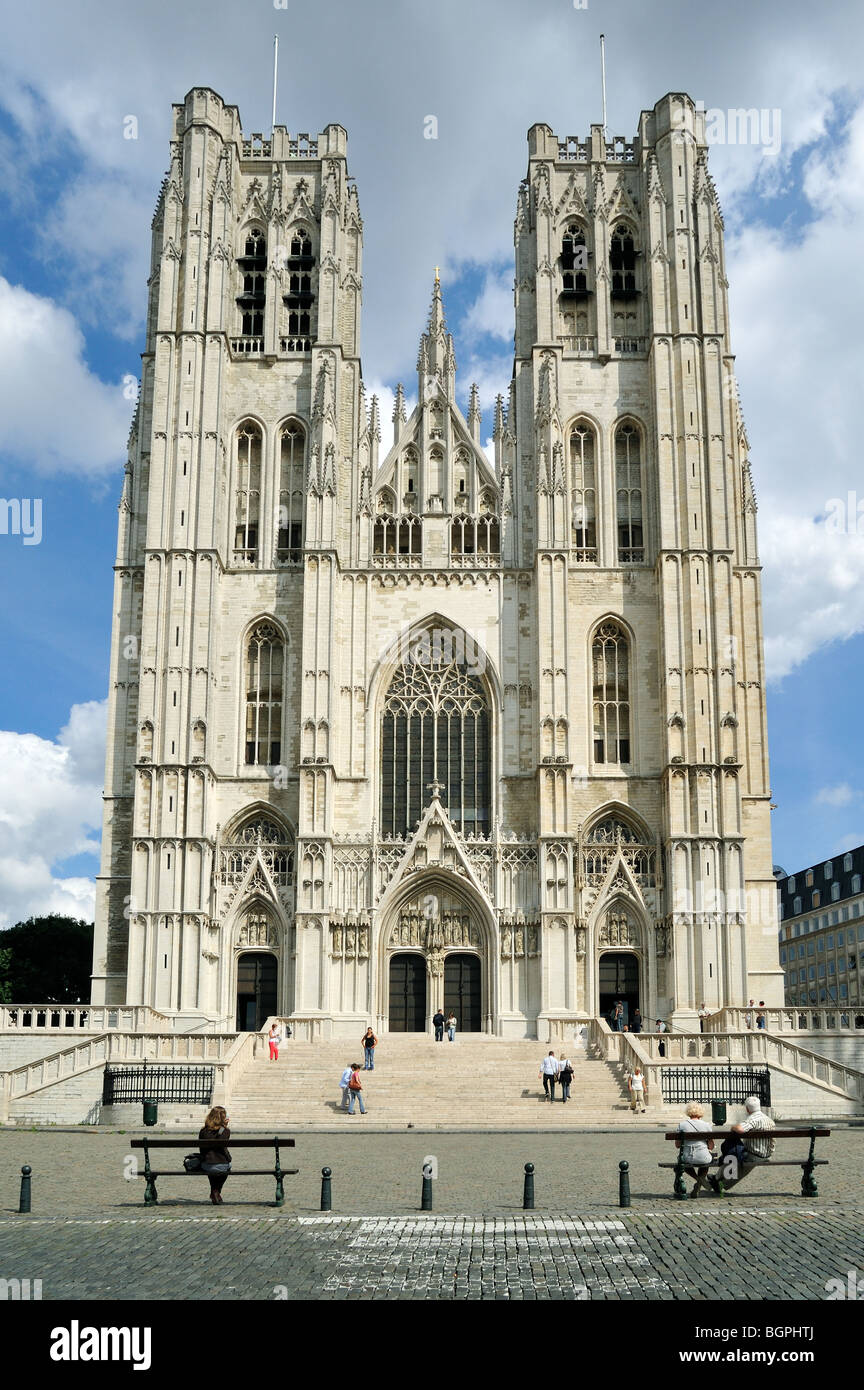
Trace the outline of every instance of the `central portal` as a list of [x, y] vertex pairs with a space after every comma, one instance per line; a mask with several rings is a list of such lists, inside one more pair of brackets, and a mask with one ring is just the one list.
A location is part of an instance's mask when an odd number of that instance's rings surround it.
[[605, 952], [599, 958], [599, 1015], [608, 1019], [617, 1001], [621, 1002], [623, 1015], [622, 1026], [629, 1026], [634, 1012], [639, 1006], [639, 966], [637, 957], [630, 953]]
[[426, 964], [424, 956], [415, 953], [396, 954], [390, 959], [389, 974], [389, 1030], [396, 1032], [424, 1032], [426, 1025]]

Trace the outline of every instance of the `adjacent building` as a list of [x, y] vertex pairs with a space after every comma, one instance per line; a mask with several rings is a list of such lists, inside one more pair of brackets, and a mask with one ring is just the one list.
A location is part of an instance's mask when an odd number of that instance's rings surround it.
[[791, 875], [778, 876], [780, 961], [785, 977], [785, 1003], [792, 1005], [861, 1006], [864, 1001], [864, 845]]

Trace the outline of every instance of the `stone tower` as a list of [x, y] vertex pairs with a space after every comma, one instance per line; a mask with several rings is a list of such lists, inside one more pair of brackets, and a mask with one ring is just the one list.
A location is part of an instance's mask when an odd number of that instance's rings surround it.
[[243, 136], [237, 111], [209, 90], [194, 90], [175, 111], [171, 167], [157, 205], [143, 382], [120, 509], [103, 859], [94, 961], [94, 1001], [141, 1003], [174, 1017], [248, 1029], [279, 1012], [318, 1032], [424, 1028], [437, 1006], [454, 1007], [466, 1030], [548, 1037], [622, 999], [627, 1010], [688, 1024], [701, 1003], [782, 1002], [771, 864], [760, 597], [753, 494], [729, 341], [722, 221], [708, 170], [703, 118], [686, 96], [669, 95], [642, 116], [636, 141], [560, 138], [535, 125], [516, 217], [516, 354], [508, 400], [494, 407], [494, 467], [483, 452], [476, 387], [464, 416], [456, 400], [454, 351], [437, 276], [417, 362], [417, 407], [397, 388], [393, 446], [381, 460], [378, 401], [366, 402], [359, 361], [362, 224], [339, 125], [311, 138]]

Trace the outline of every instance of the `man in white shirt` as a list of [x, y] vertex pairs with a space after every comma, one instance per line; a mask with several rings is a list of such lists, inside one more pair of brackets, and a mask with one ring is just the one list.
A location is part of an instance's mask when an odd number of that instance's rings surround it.
[[350, 1092], [348, 1088], [352, 1073], [352, 1066], [349, 1064], [345, 1069], [342, 1074], [339, 1085], [342, 1092], [342, 1099], [341, 1108], [347, 1111], [350, 1097]]
[[554, 1051], [550, 1051], [547, 1056], [542, 1059], [540, 1074], [542, 1078], [545, 1096], [554, 1104], [554, 1091], [559, 1069], [559, 1064], [555, 1057]]
[[[741, 1181], [753, 1165], [768, 1162], [774, 1154], [775, 1142], [767, 1132], [775, 1128], [774, 1121], [761, 1111], [761, 1102], [757, 1096], [749, 1096], [745, 1101], [746, 1119], [741, 1123], [732, 1126], [729, 1137], [721, 1144], [721, 1164], [723, 1187], [727, 1190]], [[708, 1180], [714, 1192], [718, 1191], [719, 1179], [713, 1177]]]

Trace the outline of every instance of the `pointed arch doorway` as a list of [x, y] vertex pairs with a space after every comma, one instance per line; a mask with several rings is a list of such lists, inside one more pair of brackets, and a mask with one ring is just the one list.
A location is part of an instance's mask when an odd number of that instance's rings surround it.
[[621, 1002], [623, 1010], [622, 1026], [628, 1026], [635, 1010], [640, 1007], [640, 973], [638, 956], [633, 952], [606, 951], [599, 956], [598, 983], [599, 992], [598, 1007], [599, 1015], [608, 1019], [617, 1001]]
[[426, 1027], [427, 967], [425, 957], [417, 951], [392, 955], [389, 965], [389, 1030], [395, 1032], [424, 1032]]
[[277, 1013], [278, 983], [278, 962], [275, 954], [268, 952], [250, 952], [241, 952], [237, 959], [237, 1032], [258, 1031], [267, 1019]]
[[459, 1032], [482, 1032], [481, 963], [478, 955], [451, 951], [445, 956], [444, 969], [444, 995], [443, 1010], [446, 1016], [452, 1011], [456, 1018]]

